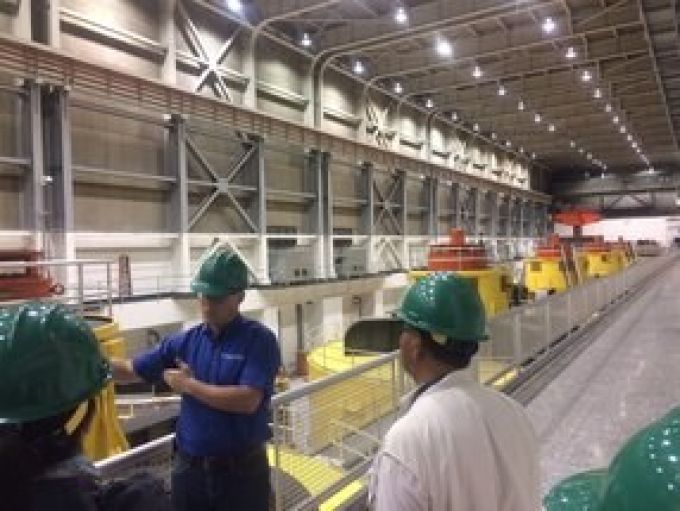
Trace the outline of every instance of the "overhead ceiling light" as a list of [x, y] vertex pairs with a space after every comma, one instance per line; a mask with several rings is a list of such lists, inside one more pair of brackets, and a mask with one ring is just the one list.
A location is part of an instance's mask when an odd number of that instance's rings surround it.
[[451, 116], [453, 121], [455, 122], [459, 120], [459, 116], [457, 112], [452, 112]]
[[607, 174], [603, 171], [600, 176], [601, 179], [604, 179], [606, 175]]
[[623, 126], [620, 126], [619, 130], [621, 134], [625, 134], [627, 130], [626, 131], [626, 127], [622, 125]]
[[627, 139], [629, 142], [632, 141], [633, 138], [631, 134], [628, 134], [627, 137]]
[[501, 96], [505, 96], [507, 92], [505, 87], [502, 85], [500, 85], [498, 89], [498, 95]]
[[584, 154], [584, 152], [585, 152], [583, 148], [579, 148], [578, 151], [580, 154]]
[[589, 70], [584, 70], [581, 76], [581, 79], [583, 82], [587, 82], [591, 81], [592, 77], [592, 75]]
[[655, 172], [655, 171], [654, 167], [650, 167], [648, 170], [649, 175], [650, 174], [654, 174]]
[[593, 158], [592, 152], [591, 154], [590, 152], [586, 154], [586, 158], [589, 160], [592, 160]]
[[524, 149], [525, 148], [521, 147], [520, 146], [519, 151], [521, 154], [524, 154]]
[[242, 5], [240, 0], [226, 0], [226, 5], [228, 9], [229, 10], [236, 13], [240, 13], [242, 9]]
[[536, 159], [537, 156], [535, 152], [532, 152], [531, 157], [532, 159]]
[[595, 99], [599, 99], [602, 97], [602, 93], [600, 88], [596, 88], [594, 91], [593, 95]]
[[475, 65], [472, 72], [472, 76], [477, 79], [481, 78], [483, 74], [481, 68], [477, 65]]
[[304, 47], [309, 47], [313, 44], [311, 38], [307, 32], [305, 32], [305, 34], [304, 32], [300, 41], [300, 45]]
[[363, 64], [360, 60], [356, 60], [354, 64], [353, 69], [354, 73], [359, 75], [364, 73], [365, 72], [365, 68]]
[[536, 113], [534, 117], [534, 122], [538, 124], [539, 123], [540, 123], [542, 119], [540, 114], [538, 113]]
[[556, 26], [555, 22], [554, 21], [551, 17], [547, 17], [544, 21], [542, 25], [543, 30], [546, 34], [550, 34], [551, 33], [555, 30]]
[[577, 56], [577, 54], [574, 48], [575, 47], [568, 47], [565, 57], [568, 59], [575, 59]]
[[453, 53], [453, 49], [451, 43], [447, 40], [443, 38], [438, 38], [436, 44], [436, 51], [440, 56], [445, 57], [450, 57]]
[[398, 24], [406, 24], [408, 21], [408, 15], [405, 8], [402, 6], [400, 6], [395, 10], [394, 19]]
[[571, 148], [575, 148], [576, 146], [575, 141], [573, 140], [570, 141], [570, 146]]
[[434, 103], [432, 99], [433, 98], [427, 98], [426, 103], [425, 102], [426, 107], [430, 109], [434, 107]]
[[491, 133], [491, 138], [492, 140], [496, 140], [497, 138], [497, 134], [494, 132]]
[[473, 131], [478, 132], [479, 132], [479, 125], [478, 123], [474, 123], [473, 126]]
[[605, 105], [605, 110], [608, 114], [609, 113], [612, 111], [612, 107], [609, 103]]
[[550, 123], [548, 126], [548, 130], [549, 132], [553, 132], [555, 131], [555, 127], [554, 124]]
[[506, 147], [510, 148], [511, 146], [512, 148], [512, 144], [510, 140], [507, 140], [506, 143]]
[[518, 110], [520, 111], [524, 111], [525, 107], [524, 103], [521, 99], [518, 103]]
[[637, 142], [633, 142], [631, 145], [632, 148], [637, 149], [638, 147], [638, 146]]
[[395, 82], [393, 89], [396, 94], [402, 94], [403, 92], [403, 87], [401, 83], [399, 82]]
[[614, 116], [612, 119], [612, 121], [614, 124], [618, 124], [620, 120], [618, 116]]

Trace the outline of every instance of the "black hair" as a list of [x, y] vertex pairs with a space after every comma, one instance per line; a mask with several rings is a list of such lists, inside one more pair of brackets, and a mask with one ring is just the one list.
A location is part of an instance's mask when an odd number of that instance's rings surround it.
[[425, 351], [436, 360], [450, 366], [455, 369], [464, 369], [469, 366], [472, 358], [478, 351], [479, 346], [479, 342], [459, 341], [451, 338], [447, 338], [445, 344], [441, 344], [435, 341], [430, 332], [422, 330], [417, 330], [422, 340], [422, 345]]
[[81, 453], [80, 441], [90, 424], [94, 411], [93, 402], [88, 402], [88, 408], [83, 419], [73, 433], [69, 435], [65, 430], [65, 425], [77, 409], [72, 409], [50, 417], [16, 425], [0, 425], [0, 492], [3, 508], [18, 511], [28, 510], [30, 506], [31, 483], [54, 465]]

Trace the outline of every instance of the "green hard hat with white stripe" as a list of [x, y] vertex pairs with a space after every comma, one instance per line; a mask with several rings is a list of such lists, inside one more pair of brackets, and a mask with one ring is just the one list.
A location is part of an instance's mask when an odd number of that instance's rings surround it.
[[248, 285], [248, 271], [247, 267], [241, 258], [234, 252], [227, 250], [218, 250], [212, 254], [202, 263], [197, 274], [191, 283], [191, 290], [199, 295], [208, 297], [219, 298], [244, 291]]

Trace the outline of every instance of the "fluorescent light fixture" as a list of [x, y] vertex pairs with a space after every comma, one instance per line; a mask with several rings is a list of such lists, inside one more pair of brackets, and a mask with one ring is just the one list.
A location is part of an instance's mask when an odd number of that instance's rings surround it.
[[531, 157], [532, 159], [536, 159], [537, 156], [535, 152], [532, 152]]
[[542, 25], [543, 30], [546, 34], [550, 34], [555, 31], [556, 25], [554, 21], [551, 17], [547, 17], [544, 21]]
[[602, 97], [602, 93], [600, 88], [596, 88], [593, 93], [593, 95], [595, 99], [599, 99]]
[[459, 120], [459, 116], [457, 112], [452, 112], [451, 116], [453, 121], [455, 122]]
[[579, 148], [578, 151], [580, 154], [584, 154], [584, 152], [585, 152], [583, 148]]
[[304, 47], [311, 47], [312, 43], [312, 41], [308, 33], [304, 32], [302, 37], [300, 41], [300, 45]]
[[584, 70], [581, 76], [581, 79], [583, 82], [587, 82], [591, 81], [592, 77], [592, 75], [589, 70]]
[[619, 117], [618, 116], [614, 116], [612, 119], [612, 121], [614, 124], [618, 124], [620, 121]]
[[453, 49], [451, 43], [447, 40], [443, 38], [439, 38], [436, 43], [436, 51], [440, 56], [445, 57], [450, 57], [453, 53]]
[[425, 103], [426, 107], [430, 109], [434, 107], [434, 103], [432, 99], [430, 98], [428, 98]]
[[627, 135], [627, 139], [630, 143], [633, 139], [633, 138], [631, 134], [629, 134]]
[[520, 111], [524, 111], [525, 107], [525, 105], [523, 101], [521, 99], [518, 103], [518, 110]]
[[356, 60], [354, 64], [353, 69], [354, 73], [359, 75], [364, 73], [365, 72], [365, 68], [363, 64], [360, 60]]
[[590, 152], [586, 154], [586, 158], [589, 160], [592, 160], [593, 158], [592, 152], [591, 154]]
[[481, 78], [483, 74], [481, 68], [477, 65], [475, 65], [472, 72], [472, 76], [477, 79]]
[[507, 92], [505, 87], [502, 85], [500, 85], [498, 89], [498, 95], [501, 96], [505, 96]]
[[622, 125], [623, 126], [620, 126], [619, 130], [621, 134], [625, 134], [626, 132], [626, 127]]
[[480, 128], [478, 123], [474, 123], [473, 126], [473, 131], [478, 132]]
[[610, 113], [612, 111], [612, 107], [609, 103], [605, 105], [605, 112]]
[[565, 57], [568, 59], [575, 59], [577, 56], [577, 54], [574, 48], [575, 47], [568, 47]]
[[524, 149], [525, 148], [521, 147], [520, 146], [519, 151], [521, 154], [524, 154]]
[[398, 24], [406, 24], [408, 21], [408, 15], [405, 8], [402, 6], [400, 6], [395, 10], [394, 19]]
[[497, 138], [497, 134], [494, 132], [491, 133], [491, 138], [492, 140], [496, 140]]
[[507, 140], [506, 143], [506, 147], [510, 148], [511, 146], [512, 148], [512, 144], [510, 140]]
[[540, 114], [538, 113], [536, 113], [534, 117], [534, 122], [538, 124], [539, 123], [540, 123], [542, 119]]
[[553, 132], [555, 131], [555, 127], [554, 124], [550, 123], [548, 126], [548, 130], [549, 132]]
[[395, 82], [393, 89], [396, 94], [402, 94], [403, 92], [403, 87], [401, 83], [399, 82]]
[[571, 148], [575, 148], [576, 146], [575, 141], [573, 140], [570, 141], [570, 146]]

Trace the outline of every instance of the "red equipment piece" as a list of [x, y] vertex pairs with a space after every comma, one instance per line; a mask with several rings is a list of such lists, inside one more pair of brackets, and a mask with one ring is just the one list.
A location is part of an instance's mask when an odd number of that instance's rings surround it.
[[580, 227], [597, 222], [601, 219], [601, 215], [595, 211], [574, 209], [574, 210], [564, 211], [553, 214], [553, 221], [574, 227]]
[[555, 234], [551, 234], [546, 238], [546, 243], [537, 247], [536, 252], [536, 257], [543, 259], [561, 259], [562, 255], [562, 250], [561, 243], [559, 235]]
[[452, 271], [479, 270], [488, 268], [488, 260], [484, 245], [474, 245], [465, 243], [465, 232], [461, 229], [450, 229], [450, 243], [436, 244], [430, 246], [428, 257], [428, 270], [433, 271]]
[[[0, 300], [11, 300], [35, 298], [41, 298], [63, 293], [64, 289], [62, 285], [54, 282], [45, 268], [40, 266], [18, 266], [14, 268], [0, 270]], [[42, 261], [43, 253], [38, 251], [22, 250], [2, 250], [0, 254], [0, 262], [24, 262], [28, 263]]]

